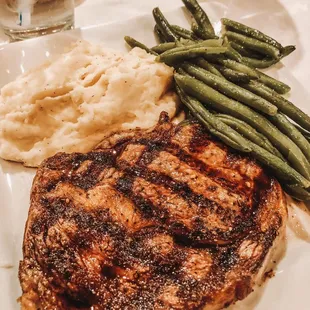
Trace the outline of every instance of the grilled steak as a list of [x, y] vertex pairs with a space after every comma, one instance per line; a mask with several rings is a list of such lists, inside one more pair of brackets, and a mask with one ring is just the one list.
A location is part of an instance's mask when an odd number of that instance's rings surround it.
[[198, 123], [172, 126], [166, 114], [162, 113], [159, 123], [153, 130], [138, 130], [115, 133], [105, 140], [94, 150], [86, 154], [70, 154], [60, 153], [46, 160], [37, 171], [31, 194], [31, 205], [25, 232], [23, 250], [24, 258], [20, 265], [19, 275], [23, 293], [21, 299], [22, 309], [131, 309], [220, 309], [247, 296], [264, 272], [264, 266], [278, 240], [283, 236], [287, 214], [284, 195], [277, 181], [265, 174], [262, 168], [249, 158], [235, 153], [210, 137]]

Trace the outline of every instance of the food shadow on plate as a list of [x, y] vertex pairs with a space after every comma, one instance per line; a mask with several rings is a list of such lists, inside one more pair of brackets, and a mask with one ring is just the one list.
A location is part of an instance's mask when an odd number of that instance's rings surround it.
[[310, 244], [310, 202], [299, 202], [295, 200], [289, 196], [287, 196], [288, 208], [288, 227], [290, 231], [296, 238]]
[[0, 165], [2, 169], [3, 173], [8, 174], [12, 174], [25, 173], [30, 173], [35, 174], [36, 170], [36, 168], [26, 167], [21, 163], [0, 159]]

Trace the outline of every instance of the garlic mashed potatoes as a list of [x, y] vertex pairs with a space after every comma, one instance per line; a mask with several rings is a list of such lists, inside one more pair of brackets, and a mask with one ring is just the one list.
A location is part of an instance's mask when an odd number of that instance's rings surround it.
[[173, 69], [161, 63], [155, 62], [155, 57], [136, 47], [128, 53], [119, 52], [105, 48], [101, 45], [93, 45], [84, 41], [79, 41], [70, 51], [47, 63], [22, 75], [2, 88], [0, 99], [0, 157], [9, 160], [21, 162], [28, 166], [36, 167], [45, 159], [59, 152], [87, 152], [97, 145], [104, 137], [112, 131], [136, 128], [148, 128], [154, 126], [157, 122], [161, 111], [167, 111], [171, 118], [175, 115], [177, 98], [175, 94], [169, 91], [173, 75]]

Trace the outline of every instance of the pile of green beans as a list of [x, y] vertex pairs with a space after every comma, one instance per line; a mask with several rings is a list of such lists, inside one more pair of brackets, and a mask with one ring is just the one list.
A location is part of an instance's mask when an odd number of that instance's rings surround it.
[[164, 63], [175, 68], [177, 72], [174, 76], [176, 92], [191, 115], [197, 119], [210, 133], [225, 144], [241, 152], [249, 154], [271, 170], [287, 192], [298, 200], [310, 200], [310, 117], [291, 102], [282, 96], [290, 91], [290, 86], [258, 70], [275, 64], [295, 50], [294, 46], [283, 46], [276, 40], [258, 30], [226, 18], [221, 20], [225, 30], [221, 38], [217, 37], [209, 18], [196, 0], [182, 0], [194, 20], [190, 30], [169, 23], [158, 7], [153, 10], [153, 14], [156, 24], [154, 28], [154, 32], [160, 43], [154, 47], [150, 48], [130, 37], [124, 37], [130, 47], [139, 47], [154, 55], [156, 60]]
[[255, 68], [267, 68], [280, 61], [283, 57], [287, 56], [295, 50], [295, 47], [291, 45], [284, 47], [276, 40], [258, 30], [232, 20], [225, 18], [221, 18], [222, 23], [226, 28], [225, 36], [228, 40], [233, 48], [242, 55], [242, 62]]
[[264, 99], [256, 95], [233, 83], [228, 81], [224, 78], [217, 76], [210, 72], [204, 69], [190, 63], [185, 63], [181, 66], [184, 70], [197, 79], [202, 81], [206, 84], [226, 95], [247, 105], [265, 113], [269, 115], [273, 115], [277, 114], [277, 107]]
[[[194, 107], [199, 104], [212, 110], [215, 110], [225, 114], [212, 116], [228, 126], [229, 130], [221, 132], [221, 135], [226, 134], [226, 138], [233, 129], [245, 138], [247, 142], [245, 145], [251, 149], [250, 153], [262, 163], [272, 169], [275, 175], [285, 184], [290, 185], [291, 192], [295, 190], [295, 197], [299, 198], [297, 191], [302, 190], [306, 191], [310, 186], [310, 163], [294, 141], [289, 138], [276, 127], [265, 117], [240, 103], [229, 98], [200, 81], [186, 74], [175, 73], [175, 79], [177, 86], [183, 93], [196, 99]], [[192, 108], [190, 112], [195, 116], [204, 124], [201, 120], [201, 113]], [[223, 142], [236, 149], [240, 150], [231, 143], [227, 143], [220, 138]], [[206, 127], [210, 133], [218, 137], [207, 125]], [[185, 100], [180, 96], [182, 102], [189, 107]], [[300, 199], [304, 199], [304, 195]]]

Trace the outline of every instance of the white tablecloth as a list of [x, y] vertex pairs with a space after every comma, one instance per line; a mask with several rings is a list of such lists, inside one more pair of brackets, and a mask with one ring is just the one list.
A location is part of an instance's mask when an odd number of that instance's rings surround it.
[[[151, 11], [153, 7], [159, 6], [162, 11], [167, 11], [172, 9], [181, 5], [181, 0], [75, 0], [76, 4], [75, 15], [75, 26], [80, 27], [103, 23], [109, 23], [120, 20], [127, 19], [131, 17], [152, 12]], [[310, 43], [308, 30], [310, 29], [310, 0], [270, 0], [270, 2], [275, 1], [282, 5], [285, 10], [290, 14], [295, 24], [296, 29], [299, 36], [299, 46], [297, 47], [303, 49], [303, 59], [293, 69], [292, 73], [299, 81], [303, 82], [303, 84], [309, 80], [310, 76], [309, 70], [304, 68], [310, 66]], [[6, 36], [0, 31], [0, 44], [8, 42]], [[202, 0], [199, 2], [213, 1], [215, 0]], [[221, 3], [221, 0], [216, 0], [217, 2]]]

